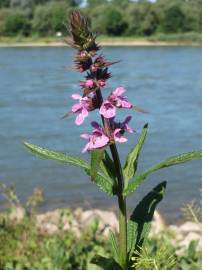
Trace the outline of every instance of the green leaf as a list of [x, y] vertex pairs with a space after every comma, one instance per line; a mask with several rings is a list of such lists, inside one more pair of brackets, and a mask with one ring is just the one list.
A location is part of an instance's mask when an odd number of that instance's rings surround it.
[[104, 150], [95, 150], [91, 151], [91, 167], [90, 171], [91, 181], [95, 181], [96, 177], [97, 176], [100, 165], [101, 162], [104, 156]]
[[[55, 160], [62, 163], [71, 165], [79, 167], [85, 170], [85, 171], [89, 176], [90, 174], [90, 167], [88, 163], [78, 157], [72, 156], [68, 154], [65, 154], [61, 152], [49, 150], [26, 142], [23, 144], [35, 155], [41, 158]], [[111, 179], [102, 174], [99, 171], [94, 182], [96, 183], [98, 187], [100, 187], [103, 191], [109, 195], [115, 195], [116, 193], [116, 189]]]
[[115, 181], [116, 181], [116, 171], [115, 169], [113, 160], [112, 160], [106, 150], [104, 152], [104, 157], [100, 164], [100, 167], [102, 171], [105, 175], [109, 177]]
[[100, 267], [104, 270], [122, 270], [122, 269], [118, 263], [112, 258], [106, 258], [99, 255], [95, 256], [91, 261], [91, 263], [96, 265]]
[[130, 193], [137, 189], [140, 184], [144, 181], [147, 176], [151, 174], [160, 169], [176, 165], [190, 161], [202, 158], [202, 150], [198, 151], [197, 151], [185, 153], [175, 156], [169, 158], [149, 168], [147, 171], [140, 175], [135, 178], [128, 186], [124, 191], [124, 196], [126, 196]]
[[111, 230], [109, 231], [110, 243], [111, 241], [112, 248], [114, 255], [116, 261], [118, 262], [119, 255], [117, 254], [119, 254], [118, 251], [118, 247], [117, 243], [116, 238], [113, 232]]
[[128, 251], [129, 261], [135, 250], [139, 252], [140, 252], [142, 247], [143, 247], [145, 240], [147, 239], [154, 213], [155, 209], [157, 205], [163, 198], [165, 192], [166, 186], [166, 182], [161, 182], [163, 183], [158, 184], [155, 188], [144, 197], [137, 206], [130, 217], [127, 227], [128, 237]]
[[[117, 190], [116, 187], [112, 181], [112, 179], [111, 179], [105, 175], [104, 175], [100, 172], [99, 171], [94, 181], [100, 189], [106, 193], [111, 196], [117, 194]], [[88, 175], [90, 176], [90, 168], [85, 170]]]
[[80, 157], [70, 156], [72, 155], [61, 153], [63, 152], [54, 151], [37, 146], [36, 145], [25, 142], [24, 141], [24, 145], [35, 155], [41, 158], [55, 160], [64, 163], [79, 167], [84, 169], [88, 169], [89, 168], [89, 164], [85, 161], [79, 158]]
[[125, 185], [127, 188], [128, 182], [133, 176], [134, 176], [137, 169], [139, 155], [146, 138], [148, 130], [148, 124], [146, 124], [143, 129], [138, 142], [136, 145], [128, 155], [126, 159], [126, 161], [123, 169], [123, 173], [125, 181]]
[[197, 249], [199, 241], [193, 240], [189, 243], [189, 245], [187, 251], [188, 257], [194, 260], [197, 258]]

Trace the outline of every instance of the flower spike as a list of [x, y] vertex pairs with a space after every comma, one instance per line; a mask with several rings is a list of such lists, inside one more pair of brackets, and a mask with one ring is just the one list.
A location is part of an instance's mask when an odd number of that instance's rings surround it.
[[69, 41], [68, 44], [73, 47], [80, 50], [85, 50], [89, 52], [93, 55], [99, 50], [99, 47], [97, 43], [96, 45], [95, 38], [96, 40], [96, 35], [92, 33], [89, 29], [88, 22], [86, 18], [82, 16], [80, 12], [78, 11], [73, 11], [70, 17], [69, 26], [69, 32], [71, 33], [73, 41]]

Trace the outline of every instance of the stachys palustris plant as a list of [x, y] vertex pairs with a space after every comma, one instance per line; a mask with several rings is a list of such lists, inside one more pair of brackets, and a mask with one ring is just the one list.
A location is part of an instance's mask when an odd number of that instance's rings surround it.
[[[81, 138], [88, 140], [82, 152], [88, 152], [91, 156], [91, 160], [90, 164], [80, 158], [59, 152], [48, 150], [26, 142], [24, 143], [27, 148], [37, 155], [44, 158], [56, 160], [60, 162], [79, 167], [90, 176], [91, 180], [106, 193], [112, 196], [116, 196], [118, 200], [119, 218], [119, 230], [118, 239], [111, 230], [109, 237], [112, 245], [114, 256], [113, 258], [107, 258], [97, 255], [91, 262], [106, 270], [131, 269], [131, 257], [140, 252], [147, 238], [156, 205], [162, 200], [166, 186], [166, 182], [163, 182], [158, 185], [138, 204], [133, 212], [127, 220], [126, 199], [129, 194], [135, 191], [148, 175], [160, 169], [192, 160], [202, 158], [202, 151], [198, 151], [186, 153], [169, 158], [153, 166], [139, 175], [136, 175], [139, 155], [146, 138], [148, 129], [148, 124], [144, 126], [138, 142], [128, 154], [124, 165], [121, 164], [116, 143], [125, 143], [127, 140], [125, 133], [132, 133], [135, 131], [129, 125], [132, 116], [128, 116], [122, 121], [116, 120], [116, 110], [123, 109], [130, 111], [143, 111], [130, 102], [125, 95], [125, 87], [119, 86], [113, 91], [107, 94], [106, 85], [108, 80], [111, 76], [108, 69], [110, 65], [117, 63], [117, 62], [108, 61], [102, 54], [98, 54], [100, 47], [96, 41], [96, 35], [90, 31], [87, 19], [81, 15], [80, 11], [73, 11], [70, 17], [69, 24], [69, 29], [72, 39], [67, 43], [77, 50], [75, 58], [75, 69], [81, 73], [86, 72], [85, 78], [80, 82], [81, 92], [72, 94], [72, 97], [76, 102], [72, 107], [72, 112], [76, 117], [75, 121], [76, 125], [81, 125], [87, 117], [90, 112], [96, 110], [98, 111], [98, 118], [91, 123], [93, 129], [91, 133], [87, 134], [81, 134]], [[106, 100], [102, 96], [107, 96]]]

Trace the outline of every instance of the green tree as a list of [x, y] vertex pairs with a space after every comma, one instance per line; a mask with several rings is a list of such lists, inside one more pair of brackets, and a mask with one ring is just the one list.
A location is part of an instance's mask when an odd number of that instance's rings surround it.
[[31, 30], [31, 25], [29, 21], [24, 15], [19, 13], [14, 12], [5, 18], [4, 30], [3, 33], [6, 36], [14, 36], [20, 34], [27, 36], [30, 34]]
[[37, 6], [34, 14], [33, 23], [33, 27], [34, 31], [39, 33], [41, 35], [46, 36], [55, 34], [58, 31], [65, 32], [65, 25], [67, 18], [67, 14], [70, 10], [70, 8], [64, 1], [60, 1], [58, 2], [51, 2], [46, 4], [42, 6]]
[[174, 5], [165, 10], [164, 21], [163, 19], [162, 26], [163, 32], [167, 33], [171, 33], [182, 32], [185, 28], [185, 22], [186, 18], [181, 8], [177, 5]]
[[10, 0], [0, 0], [0, 8], [7, 7], [9, 7], [10, 2], [8, 1]]
[[79, 5], [81, 1], [77, 0], [65, 0], [66, 5], [70, 7], [75, 7]]
[[11, 10], [8, 8], [3, 8], [1, 9], [0, 10], [0, 35], [3, 35], [1, 36], [5, 35], [5, 22], [8, 17], [12, 14]]
[[123, 34], [126, 30], [128, 26], [126, 21], [124, 19], [122, 13], [112, 7], [109, 7], [103, 15], [103, 24], [107, 35], [114, 36], [118, 36]]
[[22, 10], [24, 15], [28, 17], [31, 17], [33, 15], [34, 1], [35, 0], [10, 0], [10, 7], [13, 9]]
[[103, 1], [97, 0], [88, 0], [87, 2], [87, 6], [91, 8], [99, 6], [105, 4], [107, 4], [107, 0], [101, 0]]
[[127, 16], [126, 16], [128, 24], [128, 34], [131, 35], [149, 35], [153, 34], [156, 30], [158, 26], [159, 22], [159, 16], [155, 8], [154, 4], [150, 4], [152, 3], [145, 1], [143, 1], [139, 3], [132, 3], [127, 7], [126, 12]]
[[149, 10], [151, 11], [147, 13], [144, 17], [141, 23], [140, 28], [140, 32], [141, 34], [149, 36], [150, 35], [154, 34], [158, 26], [159, 22], [158, 16], [155, 11], [156, 10]]
[[84, 10], [84, 12], [87, 18], [89, 19], [93, 32], [95, 32], [102, 35], [106, 34], [106, 30], [105, 28], [103, 14], [105, 14], [108, 8], [108, 4], [101, 4], [97, 5], [93, 8], [92, 9], [89, 5], [88, 8]]
[[111, 0], [112, 4], [113, 4], [122, 8], [123, 8], [127, 7], [130, 2], [129, 0]]
[[33, 0], [35, 5], [43, 5], [51, 0]]
[[194, 16], [196, 29], [196, 31], [201, 32], [202, 32], [202, 0], [187, 0], [187, 4], [188, 4], [190, 5], [188, 6], [192, 8], [189, 8], [190, 9], [186, 11], [193, 14], [191, 16], [195, 15]]

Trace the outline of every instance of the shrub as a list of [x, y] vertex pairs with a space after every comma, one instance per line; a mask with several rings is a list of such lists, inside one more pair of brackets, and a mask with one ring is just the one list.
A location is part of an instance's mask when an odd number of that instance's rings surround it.
[[6, 36], [14, 36], [20, 34], [27, 36], [30, 34], [31, 30], [31, 25], [29, 21], [23, 14], [17, 13], [12, 12], [9, 16], [5, 18], [3, 29], [3, 34]]

